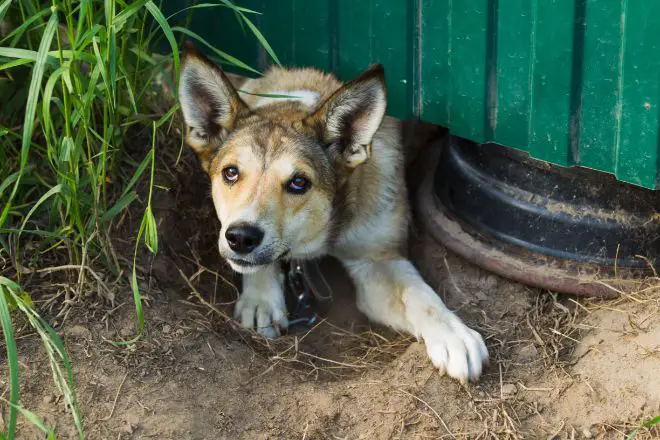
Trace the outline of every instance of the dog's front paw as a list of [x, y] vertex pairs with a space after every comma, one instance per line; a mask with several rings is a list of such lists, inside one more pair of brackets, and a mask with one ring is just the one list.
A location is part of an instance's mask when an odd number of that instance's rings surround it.
[[248, 290], [241, 294], [235, 308], [235, 317], [240, 320], [242, 325], [247, 328], [255, 328], [263, 335], [270, 338], [274, 338], [280, 335], [281, 331], [288, 327], [287, 311], [283, 296], [280, 292], [260, 292], [252, 290]]
[[468, 327], [456, 316], [448, 312], [439, 317], [422, 325], [421, 336], [426, 346], [428, 354], [434, 366], [439, 369], [442, 374], [446, 373], [464, 383], [470, 380], [477, 380], [481, 374], [483, 365], [488, 359], [488, 352], [485, 344], [480, 334]]

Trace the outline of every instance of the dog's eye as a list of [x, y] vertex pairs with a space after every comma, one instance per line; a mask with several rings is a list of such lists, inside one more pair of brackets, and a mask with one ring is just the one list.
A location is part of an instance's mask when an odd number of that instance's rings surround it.
[[227, 183], [232, 183], [236, 182], [239, 176], [239, 172], [237, 168], [234, 166], [231, 166], [227, 167], [222, 170], [222, 174], [224, 179]]
[[300, 176], [295, 176], [287, 183], [286, 187], [287, 191], [293, 194], [303, 194], [308, 190], [311, 185], [309, 180], [304, 177]]

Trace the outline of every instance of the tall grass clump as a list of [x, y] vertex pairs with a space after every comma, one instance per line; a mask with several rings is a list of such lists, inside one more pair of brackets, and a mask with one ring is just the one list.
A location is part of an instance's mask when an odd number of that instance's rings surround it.
[[[19, 317], [31, 325], [40, 336], [50, 360], [54, 379], [72, 413], [81, 438], [84, 433], [75, 395], [71, 367], [62, 343], [53, 329], [35, 310], [31, 295], [21, 288], [23, 279], [34, 272], [67, 273], [78, 292], [91, 282], [102, 282], [97, 274], [98, 267], [120, 274], [120, 266], [108, 231], [126, 209], [138, 200], [137, 183], [144, 180], [149, 186], [149, 200], [141, 200], [144, 211], [135, 248], [134, 267], [140, 239], [153, 254], [158, 248], [156, 224], [151, 205], [158, 138], [165, 135], [178, 108], [174, 99], [163, 100], [161, 83], [174, 94], [179, 66], [179, 43], [182, 38], [197, 39], [221, 60], [253, 72], [257, 72], [239, 60], [213, 47], [196, 34], [183, 27], [172, 26], [155, 0], [0, 0], [0, 193], [0, 324], [3, 330], [10, 381], [6, 437], [14, 439], [18, 414], [22, 414], [50, 436], [54, 435], [31, 413], [20, 406], [17, 350], [11, 321]], [[273, 51], [247, 15], [256, 13], [226, 0], [198, 3], [176, 14], [178, 19], [203, 8], [223, 7], [232, 13], [250, 30], [277, 62]], [[151, 147], [137, 160], [127, 153], [127, 147], [136, 132], [151, 138]], [[138, 318], [138, 335], [130, 343], [138, 339], [144, 327], [139, 286], [134, 268], [130, 280]]]

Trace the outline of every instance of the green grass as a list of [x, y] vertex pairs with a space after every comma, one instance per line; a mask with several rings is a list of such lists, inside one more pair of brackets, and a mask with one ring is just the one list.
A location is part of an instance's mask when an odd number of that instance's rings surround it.
[[631, 440], [635, 438], [640, 431], [641, 430], [645, 428], [650, 428], [656, 425], [660, 425], [660, 416], [656, 416], [656, 417], [651, 418], [642, 423], [640, 427], [634, 430], [627, 436], [626, 435], [626, 440]]
[[[158, 139], [168, 135], [167, 130], [178, 108], [163, 109], [162, 91], [153, 87], [156, 82], [165, 82], [175, 92], [179, 63], [179, 43], [182, 38], [195, 39], [223, 61], [253, 73], [258, 72], [235, 57], [214, 47], [198, 35], [181, 26], [169, 25], [172, 21], [209, 8], [220, 8], [235, 16], [265, 48], [275, 62], [279, 63], [273, 50], [249, 17], [259, 13], [224, 0], [197, 4], [166, 17], [155, 0], [0, 0], [0, 21], [14, 26], [0, 38], [0, 147], [0, 260], [5, 268], [0, 274], [0, 324], [4, 335], [10, 384], [6, 432], [0, 438], [14, 439], [19, 414], [53, 439], [56, 435], [32, 413], [20, 405], [19, 367], [12, 320], [25, 320], [35, 329], [49, 358], [55, 383], [64, 397], [80, 436], [84, 438], [83, 423], [78, 408], [71, 365], [62, 342], [55, 332], [37, 312], [30, 296], [21, 287], [22, 277], [48, 262], [68, 266], [78, 271], [77, 282], [80, 289], [85, 285], [88, 267], [94, 264], [119, 275], [120, 269], [108, 231], [124, 211], [140, 201], [136, 185], [141, 181], [149, 185], [149, 195], [143, 206], [144, 212], [136, 240], [130, 284], [134, 297], [138, 326], [138, 333], [131, 340], [114, 342], [118, 345], [132, 344], [141, 337], [145, 322], [135, 264], [141, 242], [154, 254], [158, 249], [158, 232], [151, 205]], [[137, 130], [151, 137], [151, 148], [139, 164], [127, 152], [126, 138]], [[171, 66], [172, 74], [162, 74]]]

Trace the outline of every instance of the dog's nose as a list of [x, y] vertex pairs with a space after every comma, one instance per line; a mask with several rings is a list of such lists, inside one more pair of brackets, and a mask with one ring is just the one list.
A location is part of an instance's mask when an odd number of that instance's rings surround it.
[[225, 236], [230, 248], [235, 252], [239, 254], [247, 254], [254, 250], [261, 242], [264, 236], [264, 232], [260, 228], [247, 224], [239, 224], [228, 227]]

